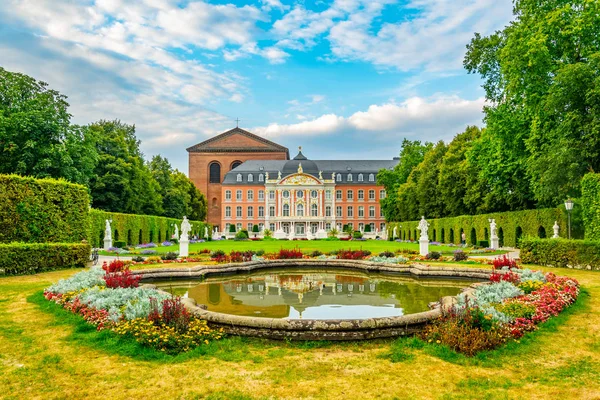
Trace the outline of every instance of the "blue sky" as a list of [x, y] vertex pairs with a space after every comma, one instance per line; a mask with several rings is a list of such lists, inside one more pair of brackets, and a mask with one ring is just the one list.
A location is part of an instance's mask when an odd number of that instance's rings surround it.
[[462, 65], [465, 47], [475, 32], [488, 34], [507, 25], [512, 18], [510, 0], [354, 0], [314, 1], [258, 0], [253, 2], [149, 0], [141, 1], [111, 0], [3, 0], [0, 4], [0, 65], [8, 70], [22, 72], [46, 82], [69, 97], [74, 122], [84, 124], [101, 119], [118, 119], [136, 125], [143, 152], [149, 157], [157, 153], [168, 157], [173, 166], [187, 173], [187, 155], [185, 148], [235, 126], [235, 118], [241, 119], [239, 126], [291, 148], [291, 154], [301, 144], [306, 155], [315, 159], [376, 159], [397, 157], [403, 137], [432, 141], [450, 139], [468, 124], [482, 125], [483, 94], [479, 77], [467, 74]]

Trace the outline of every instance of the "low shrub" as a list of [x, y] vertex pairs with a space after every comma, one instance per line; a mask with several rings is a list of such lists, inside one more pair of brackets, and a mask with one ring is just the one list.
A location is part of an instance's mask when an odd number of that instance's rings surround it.
[[128, 266], [122, 260], [114, 260], [109, 263], [104, 262], [102, 268], [105, 272], [104, 279], [107, 288], [134, 288], [139, 286], [139, 282], [143, 276], [139, 275], [133, 275]]
[[490, 246], [489, 241], [487, 240], [481, 240], [477, 242], [477, 245], [482, 248], [489, 248]]
[[525, 318], [529, 319], [532, 318], [536, 311], [536, 307], [530, 304], [526, 304], [519, 301], [512, 301], [508, 301], [494, 306], [496, 310], [514, 319], [519, 318]]
[[511, 269], [515, 268], [519, 268], [517, 264], [516, 260], [510, 258], [505, 255], [503, 255], [503, 256], [495, 258], [493, 261], [493, 269], [501, 269], [506, 267], [507, 268]]
[[437, 260], [441, 258], [442, 256], [443, 255], [439, 252], [433, 251], [427, 254], [426, 258], [430, 260]]
[[140, 256], [134, 256], [133, 258], [132, 256], [132, 261], [137, 262], [144, 262], [145, 260], [145, 258]]
[[124, 241], [118, 240], [119, 241], [115, 240], [117, 241], [113, 241], [113, 247], [121, 249], [125, 248], [127, 245], [128, 244]]
[[453, 251], [453, 260], [456, 261], [464, 261], [468, 259], [468, 255], [460, 249]]
[[173, 260], [177, 260], [179, 256], [178, 253], [174, 252], [168, 252], [160, 256], [162, 260], [168, 260], [172, 261]]
[[145, 255], [152, 255], [157, 254], [157, 251], [155, 250], [149, 249], [145, 249], [141, 251], [140, 250], [140, 254]]
[[315, 250], [310, 253], [311, 258], [312, 257], [317, 257], [322, 255], [323, 254], [322, 252], [318, 250]]
[[371, 253], [370, 251], [366, 250], [339, 250], [337, 253], [337, 259], [356, 260], [361, 260], [370, 255]]
[[303, 253], [297, 248], [293, 249], [280, 249], [280, 250], [276, 255], [276, 259], [299, 259], [303, 258]]
[[388, 251], [384, 251], [379, 254], [379, 257], [382, 257], [391, 258], [395, 256], [395, 253]]
[[523, 263], [557, 267], [590, 268], [594, 270], [600, 270], [600, 241], [557, 239], [541, 239], [530, 237], [524, 237], [520, 243], [520, 258]]
[[33, 274], [48, 271], [64, 268], [80, 268], [85, 267], [90, 260], [91, 246], [85, 243], [12, 243], [8, 244], [0, 244], [0, 274], [11, 275]]
[[229, 261], [232, 262], [247, 262], [252, 260], [252, 256], [254, 255], [254, 251], [237, 252], [239, 251], [231, 251], [229, 255]]
[[355, 239], [360, 239], [364, 236], [363, 235], [360, 231], [355, 231], [352, 233], [352, 237]]
[[235, 239], [240, 240], [248, 239], [249, 238], [248, 231], [246, 230], [241, 230], [235, 234]]
[[265, 253], [264, 249], [260, 249], [256, 251], [255, 255], [258, 256], [263, 256]]

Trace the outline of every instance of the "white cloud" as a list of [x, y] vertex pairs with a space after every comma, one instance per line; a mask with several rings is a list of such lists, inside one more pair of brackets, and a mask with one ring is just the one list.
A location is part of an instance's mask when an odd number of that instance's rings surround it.
[[346, 118], [332, 114], [327, 114], [315, 119], [294, 124], [284, 125], [274, 123], [267, 126], [254, 128], [254, 132], [270, 137], [289, 136], [308, 136], [337, 134], [343, 132], [372, 132], [386, 135], [407, 136], [448, 137], [470, 124], [481, 124], [484, 99], [467, 100], [454, 96], [437, 95], [428, 98], [414, 97], [399, 103], [388, 103], [380, 105], [372, 105], [365, 111], [359, 111]]

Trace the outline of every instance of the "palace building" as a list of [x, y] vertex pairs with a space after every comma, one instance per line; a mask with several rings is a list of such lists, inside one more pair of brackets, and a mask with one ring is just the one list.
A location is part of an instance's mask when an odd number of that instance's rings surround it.
[[243, 228], [251, 231], [254, 225], [273, 231], [276, 238], [325, 238], [329, 229], [336, 228], [340, 233], [346, 224], [356, 230], [375, 232], [385, 231], [385, 220], [378, 201], [385, 196], [384, 187], [376, 184], [376, 176], [379, 170], [393, 168], [399, 160], [309, 160], [300, 150], [294, 158], [290, 160], [288, 149], [244, 130], [235, 128], [187, 149], [189, 156], [189, 177], [208, 199], [208, 221], [220, 231], [227, 233], [232, 223], [238, 231]]

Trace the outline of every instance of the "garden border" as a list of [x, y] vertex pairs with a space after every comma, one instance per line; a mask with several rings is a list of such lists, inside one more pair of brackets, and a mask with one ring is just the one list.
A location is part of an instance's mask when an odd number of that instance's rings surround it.
[[[422, 331], [427, 324], [442, 315], [442, 308], [450, 307], [456, 301], [455, 296], [447, 296], [442, 298], [436, 307], [428, 311], [400, 316], [362, 319], [327, 320], [259, 318], [226, 314], [209, 311], [190, 298], [182, 299], [183, 304], [191, 311], [201, 318], [206, 319], [211, 327], [222, 328], [228, 334], [275, 339], [316, 340], [361, 340], [411, 335]], [[390, 266], [389, 264], [356, 260], [319, 260], [296, 259], [286, 260], [253, 261], [235, 264], [226, 264], [216, 268], [209, 266], [199, 266], [185, 269], [177, 268], [170, 268], [158, 270], [137, 270], [131, 272], [143, 275], [143, 280], [152, 280], [170, 278], [203, 278], [209, 276], [287, 267], [300, 267], [339, 268], [352, 269], [367, 272], [386, 272], [403, 273], [418, 277], [430, 276], [431, 277], [464, 278], [488, 280], [493, 271], [488, 269], [433, 267], [420, 264], [400, 265]], [[488, 282], [477, 282], [462, 290], [468, 294], [477, 287]]]

